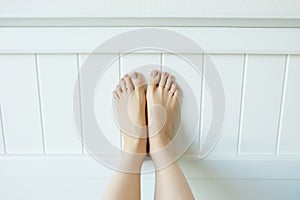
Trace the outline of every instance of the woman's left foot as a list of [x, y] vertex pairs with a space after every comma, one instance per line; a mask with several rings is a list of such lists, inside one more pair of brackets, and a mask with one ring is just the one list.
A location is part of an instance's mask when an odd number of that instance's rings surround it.
[[130, 76], [127, 74], [122, 78], [116, 88], [113, 92], [114, 100], [116, 107], [119, 120], [120, 129], [123, 139], [123, 151], [131, 153], [142, 153], [146, 154], [147, 137], [146, 114], [146, 98], [145, 91], [143, 87], [143, 80], [140, 74], [134, 71]]

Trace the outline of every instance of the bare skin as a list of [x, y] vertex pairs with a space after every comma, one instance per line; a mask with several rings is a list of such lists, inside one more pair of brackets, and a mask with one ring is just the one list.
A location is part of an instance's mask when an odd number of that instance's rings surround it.
[[[172, 156], [172, 151], [163, 151], [167, 146], [172, 147], [171, 141], [173, 137], [175, 124], [175, 117], [178, 111], [179, 107], [178, 97], [179, 91], [176, 86], [174, 77], [165, 72], [161, 74], [158, 70], [153, 70], [150, 75], [146, 95], [144, 90], [141, 86], [143, 83], [141, 75], [135, 72], [131, 76], [126, 75], [121, 79], [119, 84], [113, 92], [118, 114], [121, 131], [124, 141], [123, 152], [129, 152], [133, 155], [140, 155], [137, 157], [124, 157], [122, 163], [135, 165], [131, 167], [139, 172], [146, 155], [147, 138], [144, 138], [145, 134], [145, 129], [138, 127], [144, 127], [148, 124], [148, 131], [149, 152], [156, 168], [155, 199], [160, 200], [183, 200], [195, 199], [183, 174], [176, 162]], [[133, 200], [140, 199], [140, 173], [124, 172], [116, 172], [113, 177], [108, 187], [104, 193], [103, 199], [108, 200], [118, 199], [119, 200]], [[164, 163], [172, 159], [172, 163], [165, 166]], [[148, 115], [148, 122], [146, 120], [146, 115]], [[147, 106], [148, 113], [145, 111]]]
[[145, 92], [142, 86], [143, 82], [139, 73], [134, 73], [130, 75], [132, 76], [126, 75], [120, 81], [113, 93], [119, 119], [120, 130], [124, 143], [122, 151], [131, 153], [125, 155], [131, 155], [129, 156], [122, 156], [124, 157], [120, 164], [120, 168], [125, 168], [121, 165], [125, 166], [130, 165], [126, 172], [116, 171], [103, 195], [102, 199], [107, 200], [140, 200], [140, 173], [135, 172], [140, 172], [142, 164], [146, 155], [147, 138], [140, 138], [137, 136], [144, 136], [144, 129], [136, 128], [134, 127], [146, 127], [146, 103]]
[[[161, 163], [165, 164], [164, 159], [169, 159], [166, 161], [172, 161], [172, 152], [168, 151], [164, 152], [162, 149], [168, 145], [172, 139], [174, 132], [174, 120], [179, 108], [179, 104], [178, 99], [179, 91], [177, 88], [173, 77], [167, 73], [161, 73], [155, 70], [153, 70], [149, 78], [150, 82], [147, 89], [147, 104], [148, 110], [155, 105], [160, 105], [166, 110], [166, 119], [163, 127], [158, 134], [150, 132], [152, 131], [156, 132], [161, 123], [156, 120], [160, 118], [159, 113], [154, 108], [153, 112], [147, 112], [152, 116], [148, 116], [148, 118], [152, 117], [152, 123], [149, 128], [149, 133], [150, 154], [156, 168], [155, 197], [156, 200], [193, 200], [194, 198], [190, 188], [181, 170], [175, 160], [169, 165], [165, 167], [161, 165]], [[163, 155], [158, 157], [154, 154], [166, 154], [167, 158]], [[151, 135], [155, 136], [150, 137]]]

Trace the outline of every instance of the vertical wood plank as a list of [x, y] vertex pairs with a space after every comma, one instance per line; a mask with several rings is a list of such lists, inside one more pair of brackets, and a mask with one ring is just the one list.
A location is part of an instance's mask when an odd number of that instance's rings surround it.
[[300, 128], [299, 124], [300, 108], [300, 95], [299, 91], [300, 79], [299, 80], [300, 72], [300, 55], [291, 55], [288, 59], [289, 61], [287, 66], [286, 75], [287, 80], [286, 81], [286, 89], [283, 98], [283, 108], [281, 130], [280, 135], [281, 135], [278, 148], [280, 154], [300, 154], [300, 144], [299, 146], [300, 138]]
[[277, 133], [278, 128], [280, 107], [285, 63], [285, 56], [281, 55], [249, 55], [248, 60], [245, 87], [245, 91], [244, 108], [242, 124], [240, 154], [274, 154], [275, 152]]
[[213, 113], [213, 108], [211, 95], [206, 81], [206, 77], [208, 76], [207, 71], [207, 65], [209, 57], [207, 54], [203, 54], [203, 67], [202, 72], [203, 76], [201, 84], [200, 107], [201, 107], [200, 120], [200, 133], [199, 144], [199, 148], [200, 150], [205, 142], [212, 120]]
[[[79, 153], [82, 151], [80, 137], [79, 138], [80, 131], [76, 129], [73, 113], [73, 94], [77, 76], [77, 69], [76, 54], [43, 54], [38, 56], [38, 63], [40, 79], [41, 99], [45, 141], [46, 153], [53, 154], [70, 154]], [[79, 98], [78, 94], [76, 94]]]
[[40, 114], [39, 105], [37, 76], [35, 62], [35, 56], [31, 54], [27, 55], [17, 55], [8, 54], [4, 55], [0, 55], [0, 87], [2, 114], [4, 123], [7, 149], [7, 154], [43, 153], [43, 141], [41, 129]]
[[[164, 58], [164, 66], [162, 67], [166, 66], [170, 68], [182, 76], [182, 77], [187, 83], [191, 89], [194, 94], [195, 99], [196, 97], [197, 106], [199, 106], [195, 109], [198, 109], [201, 113], [200, 108], [201, 90], [202, 80], [201, 76], [197, 70], [191, 64], [187, 62], [188, 61], [192, 58], [196, 60], [197, 60], [197, 65], [198, 63], [201, 67], [200, 72], [202, 71], [202, 58], [203, 58], [201, 54], [182, 54], [182, 57], [183, 56], [188, 60], [187, 61], [182, 58], [176, 55], [170, 54], [166, 54]], [[197, 154], [199, 151], [199, 143], [200, 131], [199, 133], [200, 128], [198, 125], [198, 130], [193, 130], [198, 133], [195, 137], [193, 142], [190, 147], [187, 151], [186, 154]], [[184, 123], [188, 126], [189, 122], [192, 121], [189, 117], [190, 116], [182, 116], [182, 123]], [[182, 88], [182, 87], [178, 81], [177, 82], [177, 83], [179, 87], [184, 98], [186, 88]], [[186, 101], [186, 105], [182, 105], [183, 110], [185, 106], [193, 106], [188, 104]], [[188, 98], [192, 98], [190, 97], [185, 97]], [[198, 121], [199, 123], [199, 119], [198, 117]]]
[[[101, 79], [99, 78], [94, 97], [94, 102], [96, 119], [102, 132], [108, 141], [114, 146], [120, 150], [121, 145], [120, 140], [120, 132], [118, 127], [114, 119], [113, 106], [113, 91], [118, 83], [119, 79], [119, 59], [116, 59], [111, 65], [107, 67], [106, 71], [102, 74]], [[79, 57], [80, 69], [87, 58], [88, 60], [88, 54], [79, 54]], [[96, 57], [102, 57], [111, 56], [108, 54], [95, 54]], [[85, 128], [83, 123], [83, 138], [85, 134]], [[114, 57], [118, 58], [118, 54], [113, 54]], [[82, 109], [84, 109], [84, 105], [82, 105]], [[80, 83], [83, 84], [85, 83]]]
[[[161, 54], [155, 53], [137, 53], [135, 54], [129, 54], [125, 55], [122, 57], [121, 70], [121, 76], [134, 70], [136, 70], [142, 74], [144, 76], [145, 80], [147, 80], [150, 73], [154, 68], [154, 65], [157, 70], [162, 70], [156, 66], [161, 64]], [[139, 67], [144, 66], [141, 68]]]
[[[236, 156], [237, 152], [238, 132], [239, 123], [240, 105], [241, 94], [243, 73], [244, 55], [236, 55], [214, 54], [209, 56], [215, 64], [215, 68], [216, 67], [222, 80], [225, 93], [225, 100], [226, 106], [225, 111], [226, 111], [224, 124], [221, 137], [214, 149], [210, 155], [210, 157], [219, 156]], [[204, 113], [206, 113], [207, 106], [204, 106]], [[206, 116], [206, 114], [203, 115]]]

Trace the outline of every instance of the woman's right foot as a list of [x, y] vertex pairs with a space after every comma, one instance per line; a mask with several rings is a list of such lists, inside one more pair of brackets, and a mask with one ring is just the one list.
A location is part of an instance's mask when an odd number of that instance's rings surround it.
[[150, 75], [147, 90], [146, 96], [147, 100], [148, 120], [149, 154], [159, 151], [172, 140], [175, 129], [175, 121], [179, 106], [178, 96], [179, 92], [178, 90], [173, 76], [165, 72], [161, 73], [157, 70], [153, 70]]

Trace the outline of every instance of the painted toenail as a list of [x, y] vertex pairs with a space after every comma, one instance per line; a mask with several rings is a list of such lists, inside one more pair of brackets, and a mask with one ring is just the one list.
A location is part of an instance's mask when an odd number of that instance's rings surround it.
[[135, 72], [131, 75], [133, 79], [137, 79], [138, 77], [137, 72], [136, 74]]
[[159, 74], [158, 73], [157, 71], [153, 71], [152, 74], [153, 77], [155, 77]]

